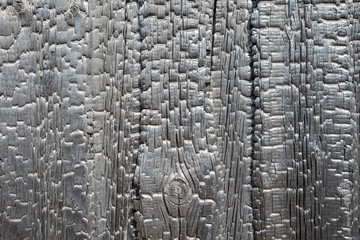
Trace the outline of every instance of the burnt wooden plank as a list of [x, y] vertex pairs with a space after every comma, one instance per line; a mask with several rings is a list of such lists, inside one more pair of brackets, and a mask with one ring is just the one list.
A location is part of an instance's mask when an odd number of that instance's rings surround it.
[[[121, 239], [131, 236], [130, 221], [130, 191], [133, 174], [132, 165], [136, 156], [136, 142], [139, 134], [131, 134], [139, 121], [139, 93], [133, 85], [132, 75], [136, 74], [136, 65], [125, 70], [125, 53], [136, 47], [138, 33], [125, 32], [130, 29], [132, 18], [137, 18], [136, 9], [126, 18], [126, 7], [134, 8], [119, 1], [103, 1], [101, 5], [94, 1], [84, 2], [60, 1], [12, 1], [2, 2], [1, 19], [1, 121], [2, 126], [1, 185], [1, 239], [12, 239], [16, 237], [32, 239], [94, 239], [98, 238], [113, 239]], [[125, 47], [126, 38], [134, 39], [135, 43], [130, 43]]]
[[9, 0], [0, 2], [0, 211], [0, 239], [355, 239], [359, 238], [359, 95], [360, 1], [315, 1], [285, 0], [265, 1], [235, 0], [191, 1], [185, 0], [107, 1]]
[[250, 191], [251, 115], [251, 85], [248, 46], [247, 21], [252, 2], [240, 1], [218, 1], [212, 2], [194, 1], [147, 1], [142, 4], [140, 10], [140, 30], [144, 47], [141, 52], [143, 68], [141, 75], [142, 97], [141, 138], [143, 143], [140, 147], [138, 180], [141, 193], [137, 216], [139, 237], [144, 238], [212, 239], [219, 238], [236, 239], [240, 237], [247, 238], [252, 236]]
[[358, 136], [357, 128], [358, 116], [356, 96], [356, 77], [353, 63], [357, 62], [356, 48], [349, 47], [358, 44], [355, 37], [358, 20], [354, 21], [350, 18], [358, 8], [358, 3], [350, 4], [344, 1], [337, 2], [327, 1], [306, 2], [292, 1], [259, 1], [253, 15], [255, 47], [255, 64], [259, 70], [255, 80], [259, 88], [259, 104], [256, 111], [255, 122], [258, 121], [255, 131], [259, 131], [259, 150], [254, 159], [254, 177], [256, 178], [254, 192], [256, 196], [255, 235], [257, 239], [285, 238], [304, 239], [327, 239], [358, 238], [358, 224], [357, 209], [358, 197], [358, 153], [356, 149]]

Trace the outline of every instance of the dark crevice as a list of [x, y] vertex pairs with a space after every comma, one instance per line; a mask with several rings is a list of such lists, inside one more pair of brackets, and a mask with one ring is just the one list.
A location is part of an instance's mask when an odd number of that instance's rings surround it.
[[254, 182], [256, 181], [255, 170], [256, 167], [254, 163], [255, 159], [255, 125], [256, 127], [255, 118], [255, 113], [258, 108], [256, 105], [256, 100], [257, 96], [255, 94], [255, 82], [256, 76], [254, 68], [255, 62], [254, 56], [257, 53], [253, 51], [253, 46], [257, 44], [252, 44], [252, 38], [254, 34], [254, 27], [252, 23], [252, 15], [255, 10], [258, 6], [258, 0], [252, 0], [252, 7], [250, 10], [248, 25], [247, 24], [248, 32], [248, 40], [249, 52], [250, 62], [250, 66], [251, 96], [251, 110], [252, 114], [251, 121], [251, 146], [250, 165], [251, 189], [252, 193], [250, 195], [251, 206], [253, 210], [252, 228], [253, 230], [253, 238], [256, 239], [256, 228], [255, 224], [256, 218], [256, 211], [259, 210], [256, 206], [255, 201], [257, 200], [254, 196], [254, 190], [258, 188], [257, 184]]
[[211, 46], [211, 50], [207, 50], [207, 53], [211, 52], [210, 53], [210, 75], [212, 71], [212, 60], [214, 44], [215, 27], [216, 23], [216, 14], [217, 0], [214, 0], [213, 7], [213, 17], [212, 22], [213, 20], [212, 25], [212, 35]]
[[[139, 236], [139, 231], [137, 228], [137, 223], [135, 219], [135, 214], [138, 210], [135, 209], [134, 201], [140, 201], [141, 190], [140, 183], [135, 183], [135, 178], [140, 176], [136, 176], [136, 168], [139, 167], [139, 153], [137, 153], [134, 160], [132, 168], [131, 196], [131, 205], [130, 210], [131, 214], [130, 218], [131, 220], [130, 225], [131, 223], [132, 236], [133, 236], [135, 240], [140, 239]], [[142, 43], [144, 39], [141, 30], [141, 23], [140, 25], [141, 16], [140, 11], [143, 4], [143, 1], [137, 1], [138, 12], [137, 17], [139, 33], [139, 39], [140, 43]], [[141, 81], [141, 77], [139, 79], [138, 86], [140, 93], [140, 97], [142, 93], [144, 86], [142, 86]], [[139, 59], [140, 71], [140, 77], [144, 68], [143, 65], [142, 58]], [[141, 114], [143, 110], [143, 108], [141, 102], [141, 97], [139, 100], [140, 104], [140, 108], [139, 109], [140, 114], [139, 125], [141, 122]], [[142, 128], [140, 127], [139, 126], [138, 135], [141, 136]], [[139, 137], [139, 144], [143, 144], [140, 139]], [[141, 54], [142, 48], [141, 50], [140, 48], [140, 56]]]

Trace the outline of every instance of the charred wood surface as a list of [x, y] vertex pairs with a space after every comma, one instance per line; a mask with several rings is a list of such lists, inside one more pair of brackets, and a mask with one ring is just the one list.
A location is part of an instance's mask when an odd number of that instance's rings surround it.
[[0, 0], [0, 239], [8, 240], [19, 239], [271, 239], [359, 239], [359, 162], [360, 0], [276, 0], [272, 1], [248, 0], [141, 0], [137, 1], [109, 0]]

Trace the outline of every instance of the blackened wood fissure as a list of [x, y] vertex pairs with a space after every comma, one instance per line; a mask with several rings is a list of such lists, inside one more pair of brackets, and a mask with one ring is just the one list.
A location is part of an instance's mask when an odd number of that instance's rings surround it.
[[258, 1], [254, 0], [252, 2], [252, 8], [250, 11], [250, 17], [248, 23], [248, 30], [249, 34], [248, 41], [249, 46], [250, 66], [251, 76], [250, 74], [251, 84], [251, 92], [252, 110], [251, 129], [252, 127], [251, 136], [252, 134], [251, 143], [252, 148], [251, 150], [250, 167], [251, 171], [250, 173], [252, 194], [250, 195], [251, 205], [253, 212], [253, 217], [252, 226], [253, 236], [256, 236], [256, 223], [259, 219], [259, 209], [256, 203], [258, 194], [256, 194], [259, 190], [257, 175], [256, 177], [255, 172], [255, 168], [256, 164], [254, 164], [255, 148], [255, 144], [258, 144], [258, 136], [255, 134], [259, 132], [256, 127], [255, 115], [259, 107], [258, 101], [259, 101], [257, 93], [255, 96], [255, 87], [259, 86], [255, 80], [257, 76], [255, 73], [254, 68], [255, 61], [254, 57], [257, 52], [251, 49], [256, 46], [256, 42], [251, 38], [257, 38], [253, 31], [254, 27], [251, 22], [252, 20], [251, 18], [252, 14], [257, 7]]
[[0, 3], [0, 239], [10, 240], [17, 239], [238, 239], [359, 239], [359, 162], [360, 0], [354, 0], [194, 0], [102, 0], [7, 0]]

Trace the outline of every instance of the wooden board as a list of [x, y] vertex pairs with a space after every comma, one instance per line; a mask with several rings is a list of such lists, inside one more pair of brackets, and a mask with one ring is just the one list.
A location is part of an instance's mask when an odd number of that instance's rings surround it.
[[360, 0], [278, 0], [271, 1], [243, 0], [147, 0], [132, 1], [112, 0], [0, 0], [0, 239], [296, 239], [359, 239], [359, 162]]

